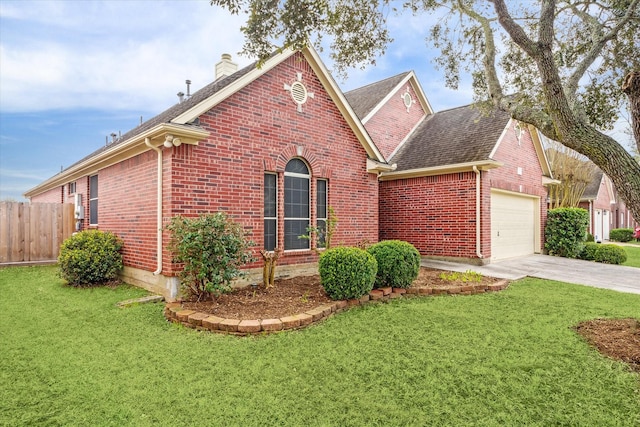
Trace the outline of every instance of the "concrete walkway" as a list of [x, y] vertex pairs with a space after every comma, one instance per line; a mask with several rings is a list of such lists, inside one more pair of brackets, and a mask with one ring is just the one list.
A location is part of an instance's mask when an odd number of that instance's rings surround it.
[[630, 293], [640, 294], [640, 268], [605, 264], [538, 254], [498, 261], [482, 266], [473, 265], [442, 261], [422, 259], [421, 265], [426, 267], [461, 272], [468, 270], [476, 271], [486, 276], [516, 280], [527, 276], [570, 283], [578, 284]]

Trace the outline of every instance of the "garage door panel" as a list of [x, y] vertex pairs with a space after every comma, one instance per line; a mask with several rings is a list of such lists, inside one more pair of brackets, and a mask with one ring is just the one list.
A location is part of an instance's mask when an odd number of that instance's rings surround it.
[[491, 236], [492, 258], [495, 260], [531, 254], [535, 252], [535, 244], [537, 199], [518, 195], [496, 192], [491, 193]]

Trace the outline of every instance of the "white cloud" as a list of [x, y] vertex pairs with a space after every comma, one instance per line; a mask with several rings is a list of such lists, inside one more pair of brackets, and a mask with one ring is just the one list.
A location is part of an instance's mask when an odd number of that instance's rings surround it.
[[214, 65], [223, 53], [230, 52], [241, 65], [249, 64], [249, 59], [237, 57], [236, 53], [241, 49], [243, 38], [239, 30], [243, 17], [235, 17], [202, 1], [160, 2], [133, 1], [127, 2], [83, 2], [57, 1], [53, 2], [39, 2], [37, 8], [26, 2], [3, 2], [1, 12], [3, 31], [0, 47], [0, 86], [3, 95], [0, 101], [0, 110], [13, 112], [76, 108], [124, 109], [150, 111], [159, 111], [177, 101], [176, 92], [185, 90], [184, 79], [192, 79], [194, 91], [214, 79]]

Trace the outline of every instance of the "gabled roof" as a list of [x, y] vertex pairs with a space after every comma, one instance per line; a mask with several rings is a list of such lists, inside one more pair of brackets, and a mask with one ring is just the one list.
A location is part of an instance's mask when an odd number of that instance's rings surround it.
[[599, 169], [596, 169], [593, 179], [586, 187], [581, 200], [595, 200], [598, 196], [600, 190], [601, 184], [603, 177], [603, 171]]
[[[51, 178], [26, 192], [25, 197], [31, 197], [58, 186], [63, 185], [82, 176], [92, 174], [103, 168], [151, 149], [147, 143], [157, 146], [161, 145], [167, 135], [178, 136], [186, 143], [196, 144], [209, 135], [206, 131], [195, 124], [195, 120], [202, 114], [228, 98], [296, 53], [291, 49], [274, 55], [259, 65], [255, 62], [229, 76], [220, 78], [197, 91], [186, 101], [174, 105], [161, 113], [124, 134], [118, 141], [102, 147]], [[325, 88], [327, 92], [364, 148], [369, 158], [368, 168], [372, 173], [390, 169], [384, 158], [371, 139], [336, 83], [314, 49], [310, 47], [300, 51], [305, 57]]]
[[440, 167], [448, 165], [473, 164], [480, 162], [493, 162], [490, 156], [509, 121], [510, 117], [508, 113], [497, 110], [488, 115], [474, 106], [464, 106], [436, 113], [423, 121], [389, 162], [397, 165], [396, 172]]
[[413, 87], [418, 96], [418, 100], [426, 114], [432, 114], [433, 110], [420, 85], [413, 71], [409, 71], [397, 75], [350, 91], [345, 93], [345, 97], [358, 117], [365, 123], [374, 115], [376, 111], [384, 105], [388, 99], [401, 89], [408, 83]]

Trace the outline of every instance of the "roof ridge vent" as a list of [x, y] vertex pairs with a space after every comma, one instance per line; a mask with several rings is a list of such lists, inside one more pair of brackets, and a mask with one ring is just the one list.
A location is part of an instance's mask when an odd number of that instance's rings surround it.
[[238, 70], [238, 64], [233, 62], [231, 55], [227, 53], [223, 53], [221, 56], [221, 61], [215, 65], [215, 79], [217, 80], [223, 77], [228, 76], [234, 73]]

